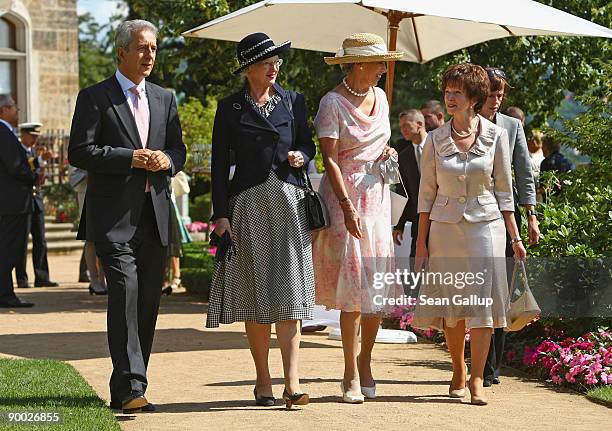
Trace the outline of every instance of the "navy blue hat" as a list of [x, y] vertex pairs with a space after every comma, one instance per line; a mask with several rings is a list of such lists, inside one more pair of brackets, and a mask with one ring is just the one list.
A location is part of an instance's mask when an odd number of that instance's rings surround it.
[[279, 45], [275, 45], [273, 41], [264, 33], [254, 33], [247, 36], [240, 41], [237, 46], [237, 58], [240, 66], [234, 71], [234, 74], [238, 74], [248, 66], [262, 60], [278, 55], [282, 54], [288, 51], [291, 45], [291, 41], [286, 41]]

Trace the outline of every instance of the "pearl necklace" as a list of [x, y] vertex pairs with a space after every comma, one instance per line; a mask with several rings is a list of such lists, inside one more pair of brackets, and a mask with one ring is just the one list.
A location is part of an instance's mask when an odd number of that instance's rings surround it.
[[474, 132], [478, 125], [479, 121], [477, 122], [475, 127], [473, 128], [470, 127], [467, 132], [461, 133], [457, 131], [454, 127], [454, 123], [451, 119], [451, 128], [454, 133], [460, 138], [464, 138], [468, 137]]
[[367, 91], [363, 93], [360, 93], [354, 90], [348, 85], [346, 81], [346, 77], [345, 76], [342, 80], [342, 82], [347, 91], [351, 94], [358, 97], [363, 97], [369, 94], [370, 90], [371, 87], [368, 87]]

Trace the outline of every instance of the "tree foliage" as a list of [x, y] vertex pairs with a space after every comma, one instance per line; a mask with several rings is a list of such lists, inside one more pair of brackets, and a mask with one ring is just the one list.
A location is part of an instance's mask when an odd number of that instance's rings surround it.
[[90, 86], [107, 78], [112, 74], [115, 69], [114, 42], [114, 30], [119, 21], [123, 18], [120, 14], [114, 15], [109, 22], [101, 25], [95, 21], [94, 17], [89, 12], [79, 16], [79, 82], [81, 89]]
[[[469, 61], [486, 66], [498, 66], [506, 71], [514, 88], [509, 94], [507, 103], [519, 106], [529, 113], [532, 124], [539, 126], [552, 115], [567, 91], [585, 95], [590, 89], [600, 87], [603, 72], [594, 60], [601, 59], [608, 62], [611, 52], [608, 40], [596, 38], [550, 37], [511, 37], [483, 43], [441, 57], [423, 65], [404, 62], [397, 62], [393, 113], [419, 105], [427, 99], [442, 97], [439, 88], [441, 74], [448, 65], [461, 61]], [[180, 34], [188, 29], [256, 2], [247, 0], [182, 0], [179, 8], [176, 1], [166, 0], [152, 2], [145, 0], [127, 0], [131, 18], [141, 17], [157, 24], [161, 31], [160, 51], [153, 78], [190, 96], [198, 97], [204, 104], [207, 96], [219, 97], [229, 94], [241, 85], [241, 79], [230, 74], [236, 65], [235, 44], [223, 41], [183, 38]], [[280, 77], [281, 83], [304, 93], [312, 116], [316, 113], [321, 96], [339, 82], [341, 75], [339, 70], [325, 65], [320, 52], [292, 50]], [[541, 2], [608, 27], [612, 26], [612, 4], [605, 0], [540, 0]]]
[[[560, 142], [590, 156], [591, 164], [564, 175], [557, 175], [547, 172], [542, 174], [549, 193], [548, 199], [542, 206], [541, 230], [544, 238], [534, 251], [537, 255], [548, 256], [612, 257], [612, 139], [609, 134], [612, 129], [612, 65], [602, 65], [602, 86], [594, 91], [602, 96], [586, 95], [577, 98], [587, 109], [576, 117], [562, 121], [563, 130], [548, 129], [547, 132]], [[559, 194], [551, 194], [552, 184], [558, 181], [562, 183], [563, 191]]]
[[[467, 61], [487, 67], [492, 66], [501, 68], [505, 71], [513, 88], [507, 94], [506, 106], [516, 105], [530, 115], [531, 124], [535, 127], [540, 127], [554, 112], [566, 95], [565, 90], [579, 94], [585, 94], [596, 88], [602, 88], [603, 70], [596, 60], [608, 61], [612, 54], [609, 41], [602, 38], [572, 37], [511, 37], [482, 43], [436, 59], [424, 65], [412, 64], [403, 62], [397, 63], [397, 83], [395, 87], [395, 96], [398, 102], [394, 104], [394, 112], [407, 107], [418, 107], [420, 101], [432, 98], [441, 99], [439, 85], [441, 76], [446, 67], [457, 62]], [[612, 27], [612, 3], [606, 0], [576, 0], [569, 2], [562, 0], [539, 0], [540, 2], [607, 27]]]

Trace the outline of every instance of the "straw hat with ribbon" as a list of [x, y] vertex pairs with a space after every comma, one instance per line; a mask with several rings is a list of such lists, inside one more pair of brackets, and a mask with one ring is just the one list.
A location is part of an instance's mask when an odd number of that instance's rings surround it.
[[346, 38], [343, 42], [342, 48], [337, 51], [334, 57], [324, 57], [325, 62], [330, 65], [350, 63], [374, 62], [398, 60], [403, 56], [403, 52], [393, 51], [388, 51], [387, 47], [383, 38], [375, 34], [367, 33], [355, 33]]

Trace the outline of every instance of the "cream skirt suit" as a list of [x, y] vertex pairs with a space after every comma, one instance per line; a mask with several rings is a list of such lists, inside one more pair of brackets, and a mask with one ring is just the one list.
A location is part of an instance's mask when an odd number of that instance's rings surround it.
[[446, 326], [453, 327], [461, 320], [465, 320], [466, 328], [491, 327], [505, 327], [508, 304], [508, 290], [505, 261], [506, 231], [502, 211], [514, 211], [508, 136], [506, 131], [479, 115], [478, 131], [474, 145], [466, 152], [460, 152], [452, 139], [450, 121], [429, 134], [424, 145], [422, 156], [418, 212], [427, 212], [431, 221], [428, 242], [429, 259], [427, 271], [421, 274], [422, 278], [413, 325], [417, 327], [442, 329]]

